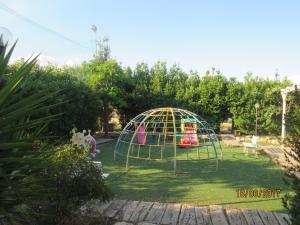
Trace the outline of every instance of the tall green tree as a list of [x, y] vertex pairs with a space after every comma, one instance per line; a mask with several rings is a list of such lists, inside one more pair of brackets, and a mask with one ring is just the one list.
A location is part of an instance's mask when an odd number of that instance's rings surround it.
[[218, 73], [214, 75], [207, 74], [200, 78], [197, 74], [192, 74], [187, 82], [188, 86], [187, 86], [184, 98], [188, 104], [187, 107], [188, 108], [204, 118], [216, 129], [219, 130], [220, 124], [222, 122], [228, 117], [228, 108], [226, 100], [226, 96], [228, 81], [224, 76]]
[[151, 78], [150, 82], [151, 86], [150, 87], [152, 103], [153, 106], [158, 107], [165, 106], [166, 103], [163, 91], [166, 84], [167, 76], [167, 66], [165, 62], [161, 62], [159, 61], [155, 63], [151, 69], [150, 74]]
[[95, 89], [99, 95], [103, 105], [103, 107], [100, 111], [100, 115], [102, 120], [103, 128], [106, 136], [108, 134], [108, 130], [109, 116], [112, 111], [112, 106], [123, 104], [123, 99], [121, 93], [122, 93], [118, 87], [121, 81], [122, 83], [123, 70], [119, 63], [114, 60], [108, 60], [103, 63], [96, 59], [91, 61], [90, 69], [89, 73], [88, 80], [89, 85]]
[[149, 68], [147, 64], [145, 63], [140, 63], [138, 64], [137, 64], [133, 72], [133, 83], [134, 87], [132, 99], [133, 100], [132, 105], [132, 106], [135, 110], [136, 114], [140, 113], [149, 109], [153, 107], [151, 89], [151, 77]]
[[[28, 96], [45, 89], [53, 91], [60, 91], [60, 95], [49, 99], [43, 104], [58, 104], [54, 108], [48, 110], [50, 114], [63, 114], [57, 120], [50, 123], [44, 131], [48, 135], [57, 136], [62, 137], [68, 135], [70, 130], [75, 126], [80, 130], [89, 128], [90, 129], [95, 129], [97, 124], [97, 119], [99, 115], [99, 111], [101, 106], [101, 102], [97, 97], [97, 93], [82, 80], [73, 74], [76, 68], [66, 67], [61, 68], [53, 65], [41, 66], [35, 64], [29, 73], [29, 77], [28, 79], [32, 81], [28, 85], [25, 95]], [[5, 78], [7, 81], [13, 78], [8, 74], [14, 74], [24, 64], [24, 60], [20, 60], [8, 66], [8, 73]], [[57, 103], [65, 103], [63, 104], [59, 104]]]
[[118, 84], [118, 87], [122, 96], [123, 101], [121, 102], [123, 103], [118, 105], [117, 110], [119, 114], [122, 127], [124, 127], [130, 120], [132, 118], [136, 115], [135, 103], [134, 90], [135, 88], [132, 69], [129, 67], [123, 69], [123, 77], [122, 75], [121, 80]]
[[186, 82], [188, 79], [188, 74], [185, 73], [178, 65], [174, 64], [169, 70], [167, 75], [165, 88], [164, 89], [164, 95], [166, 103], [166, 105], [178, 107], [184, 106], [184, 102], [183, 97], [185, 93], [186, 86]]
[[228, 86], [228, 90], [226, 94], [226, 100], [228, 104], [230, 112], [235, 124], [236, 128], [247, 134], [255, 134], [255, 127], [256, 113], [255, 104], [259, 103], [258, 114], [258, 130], [259, 134], [279, 134], [280, 130], [280, 120], [282, 104], [280, 90], [290, 84], [289, 80], [277, 81], [255, 77], [251, 74], [249, 74], [245, 77], [244, 82], [239, 82], [235, 79], [231, 79]]

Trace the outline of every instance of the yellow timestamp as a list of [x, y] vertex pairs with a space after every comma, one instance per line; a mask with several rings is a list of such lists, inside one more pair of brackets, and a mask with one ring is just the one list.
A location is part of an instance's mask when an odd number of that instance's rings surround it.
[[279, 189], [237, 189], [236, 192], [238, 198], [279, 198], [279, 197], [281, 190]]

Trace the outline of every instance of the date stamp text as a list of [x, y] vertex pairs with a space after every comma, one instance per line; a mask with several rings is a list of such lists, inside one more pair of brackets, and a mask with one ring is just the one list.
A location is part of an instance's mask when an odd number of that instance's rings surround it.
[[239, 198], [279, 198], [279, 195], [281, 191], [280, 189], [237, 189], [236, 191], [238, 199]]

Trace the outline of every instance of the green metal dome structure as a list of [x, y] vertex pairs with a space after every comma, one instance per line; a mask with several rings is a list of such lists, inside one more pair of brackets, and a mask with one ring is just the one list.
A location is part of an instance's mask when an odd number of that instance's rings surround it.
[[[216, 170], [218, 170], [218, 161], [223, 158], [222, 148], [217, 136], [209, 124], [202, 118], [194, 113], [187, 110], [176, 108], [167, 107], [165, 108], [158, 108], [149, 110], [138, 115], [127, 124], [120, 134], [114, 149], [114, 160], [118, 156], [123, 156], [126, 160], [126, 168], [129, 168], [130, 159], [157, 160], [172, 160], [174, 164], [174, 171], [176, 174], [176, 164], [178, 160], [189, 160], [193, 152], [195, 156], [194, 159], [198, 160], [205, 159], [215, 159]], [[207, 157], [200, 157], [201, 150], [205, 150]], [[183, 151], [186, 157], [182, 158]]]

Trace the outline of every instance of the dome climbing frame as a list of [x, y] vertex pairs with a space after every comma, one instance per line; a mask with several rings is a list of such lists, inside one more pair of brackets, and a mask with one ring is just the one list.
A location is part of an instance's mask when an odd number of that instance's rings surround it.
[[[208, 159], [215, 159], [216, 166], [216, 170], [218, 170], [218, 164], [220, 159], [223, 159], [223, 155], [222, 148], [217, 136], [211, 126], [202, 118], [196, 114], [187, 110], [176, 108], [167, 107], [165, 108], [158, 108], [149, 110], [138, 115], [131, 120], [125, 127], [120, 134], [114, 149], [114, 158], [121, 156], [125, 157], [126, 161], [126, 168], [129, 168], [130, 159], [157, 160], [172, 160], [174, 164], [174, 171], [176, 174], [177, 162], [179, 160], [186, 160], [190, 159], [190, 152], [194, 151], [197, 153], [195, 160]], [[201, 150], [205, 150], [207, 154], [206, 158], [200, 157]], [[182, 152], [186, 153], [186, 159], [182, 159]]]

